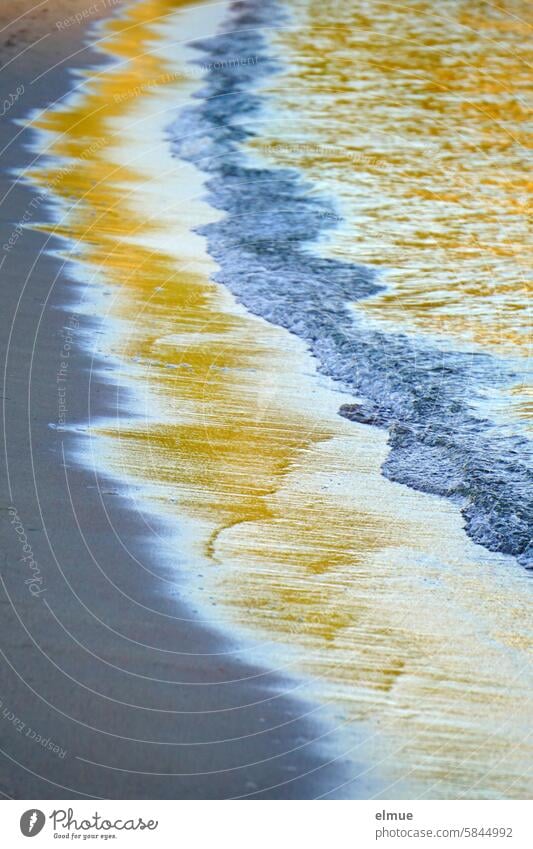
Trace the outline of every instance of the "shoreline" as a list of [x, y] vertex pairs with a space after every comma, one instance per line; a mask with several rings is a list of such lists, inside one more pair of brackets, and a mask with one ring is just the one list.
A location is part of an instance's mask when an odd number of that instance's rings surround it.
[[[70, 421], [80, 422], [114, 413], [119, 398], [116, 387], [97, 378], [85, 345], [76, 345], [76, 337], [86, 340], [98, 332], [98, 321], [77, 312], [80, 289], [56, 254], [65, 250], [64, 241], [53, 240], [58, 249], [41, 253], [48, 234], [26, 228], [6, 257], [2, 268], [9, 304], [2, 317], [2, 338], [6, 341], [11, 331], [5, 398], [8, 489], [2, 495], [2, 518], [14, 509], [40, 571], [39, 597], [33, 596], [21, 579], [21, 547], [10, 520], [2, 522], [2, 540], [6, 558], [3, 580], [2, 675], [0, 687], [6, 712], [67, 753], [59, 758], [19, 730], [5, 717], [0, 791], [6, 798], [227, 798], [246, 795], [258, 798], [311, 798], [328, 792], [346, 778], [345, 764], [328, 763], [327, 747], [315, 743], [324, 728], [301, 716], [310, 708], [283, 693], [288, 685], [278, 676], [220, 653], [220, 634], [190, 623], [188, 609], [163, 596], [141, 566], [145, 562], [164, 584], [173, 567], [153, 560], [149, 540], [139, 529], [139, 519], [109, 480], [104, 504], [94, 474], [69, 462], [70, 453], [76, 451], [75, 435], [48, 427], [59, 415], [58, 383], [67, 326], [75, 333], [68, 365], [68, 404]], [[31, 49], [32, 59], [11, 76], [3, 76], [3, 85], [27, 81], [28, 87], [10, 117], [21, 117], [68, 93], [71, 83], [70, 68], [89, 65], [101, 64], [103, 57], [82, 46], [87, 33], [83, 23], [59, 34], [66, 51], [76, 55], [30, 87], [28, 83], [58, 59], [57, 50], [38, 56]], [[10, 188], [8, 207], [2, 205], [2, 245], [34, 197], [25, 183], [12, 187], [8, 169], [25, 168], [33, 155], [26, 142], [23, 156], [11, 146], [2, 176], [2, 195]], [[107, 577], [145, 609], [141, 615], [120, 593], [112, 593]], [[94, 765], [109, 761], [110, 740], [121, 769], [106, 770]], [[54, 225], [53, 211], [43, 202], [37, 214]], [[8, 144], [19, 129], [3, 123], [1, 132]], [[128, 541], [129, 553], [121, 545], [122, 538]], [[146, 678], [157, 680], [147, 690]], [[105, 563], [105, 577], [97, 566]], [[21, 291], [29, 273], [29, 285]]]
[[[132, 498], [171, 515], [177, 545], [190, 567], [184, 590], [193, 582], [193, 607], [206, 611], [206, 621], [227, 613], [238, 645], [252, 638], [251, 655], [268, 668], [283, 662], [302, 670], [313, 701], [328, 705], [344, 740], [353, 726], [354, 747], [383, 793], [455, 796], [471, 792], [485, 771], [496, 773], [476, 791], [486, 796], [507, 795], [511, 782], [522, 795], [525, 755], [505, 753], [524, 727], [524, 684], [517, 679], [528, 637], [515, 622], [525, 620], [524, 574], [509, 574], [510, 560], [484, 552], [464, 536], [458, 511], [438, 499], [385, 480], [380, 472], [387, 450], [385, 433], [343, 420], [337, 415], [340, 399], [353, 401], [317, 374], [304, 342], [238, 306], [226, 287], [212, 281], [214, 267], [196, 230], [216, 215], [199, 197], [205, 195], [196, 168], [170, 156], [166, 138], [167, 115], [176, 110], [179, 135], [189, 128], [180, 72], [171, 76], [172, 86], [141, 92], [138, 102], [123, 98], [145, 77], [160, 79], [164, 67], [152, 55], [147, 69], [142, 52], [116, 74], [105, 75], [85, 99], [43, 125], [61, 142], [54, 150], [77, 162], [80, 136], [84, 145], [117, 132], [117, 140], [89, 157], [82, 182], [71, 172], [58, 188], [59, 200], [83, 193], [84, 207], [68, 216], [58, 230], [82, 247], [78, 266], [82, 281], [97, 275], [110, 289], [94, 308], [104, 319], [98, 347], [118, 365], [122, 387], [133, 388], [132, 418], [99, 423], [92, 430], [103, 469], [114, 469], [121, 481], [133, 483]], [[158, 31], [159, 56], [176, 62], [176, 20]], [[129, 45], [117, 34], [110, 51], [129, 56]], [[452, 691], [462, 681], [461, 698]]]
[[[319, 374], [303, 340], [237, 304], [227, 285], [213, 282], [214, 262], [201, 246], [202, 231], [214, 232], [201, 178], [192, 164], [171, 163], [166, 145], [166, 111], [178, 113], [178, 136], [189, 129], [178, 74], [166, 97], [157, 72], [165, 52], [175, 60], [177, 40], [158, 26], [160, 51], [142, 51], [153, 44], [149, 0], [130, 8], [139, 28], [133, 46], [118, 36], [107, 52], [129, 60], [119, 74], [104, 74], [79, 97], [36, 123], [53, 138], [41, 179], [54, 195], [44, 230], [21, 229], [6, 259], [17, 258], [16, 275], [44, 248], [16, 319], [14, 377], [23, 380], [9, 399], [9, 444], [25, 445], [24, 419], [30, 417], [29, 454], [8, 454], [15, 485], [35, 486], [35, 511], [14, 496], [8, 507], [7, 535], [18, 534], [18, 552], [6, 572], [20, 618], [16, 657], [36, 656], [29, 669], [38, 689], [73, 705], [86, 726], [70, 746], [54, 732], [68, 727], [68, 720], [42, 730], [17, 706], [5, 706], [14, 735], [21, 723], [66, 754], [60, 758], [92, 788], [102, 776], [147, 797], [175, 798], [185, 787], [191, 798], [219, 798], [240, 786], [239, 796], [302, 798], [329, 796], [458, 798], [474, 792], [488, 798], [524, 793], [527, 676], [522, 677], [527, 641], [523, 575], [510, 572], [511, 559], [489, 554], [463, 536], [458, 513], [450, 504], [385, 479], [380, 470], [387, 451], [385, 432], [337, 416], [343, 391]], [[99, 733], [98, 751], [86, 753], [103, 722], [116, 737], [112, 747]], [[348, 736], [358, 757], [332, 761]], [[24, 410], [24, 378], [30, 367], [37, 372]], [[159, 94], [138, 83], [146, 78], [160, 81]], [[299, 670], [298, 678], [273, 671], [282, 665]], [[218, 244], [222, 264], [231, 233]], [[193, 8], [186, 7], [183, 29], [187, 34]], [[233, 259], [242, 277], [247, 263]], [[205, 106], [195, 91], [194, 107]]]
[[[207, 239], [208, 251], [221, 267], [214, 279], [226, 286], [248, 310], [302, 338], [326, 375], [362, 400], [341, 406], [338, 413], [349, 420], [382, 429], [387, 435], [389, 452], [381, 468], [385, 477], [415, 490], [444, 498], [460, 509], [466, 535], [490, 552], [512, 557], [526, 569], [531, 562], [530, 446], [522, 433], [493, 432], [493, 421], [477, 414], [474, 406], [484, 394], [516, 381], [512, 365], [477, 351], [474, 355], [432, 347], [423, 338], [390, 332], [358, 319], [357, 304], [365, 305], [385, 289], [374, 268], [316, 253], [312, 246], [333, 226], [335, 210], [328, 197], [312, 192], [314, 185], [299, 170], [252, 164], [242, 149], [261, 136], [254, 131], [265, 98], [258, 94], [246, 68], [238, 67], [231, 79], [209, 74], [203, 99], [186, 112], [189, 132], [211, 140], [208, 150], [189, 152], [187, 135], [182, 151], [181, 130], [173, 145], [177, 154], [208, 172], [210, 204], [226, 213], [225, 217], [198, 230]], [[234, 30], [226, 34], [223, 46], [201, 42], [196, 48], [209, 60], [224, 52], [242, 52], [261, 57], [259, 76], [268, 80], [279, 60], [268, 53], [261, 28], [267, 21], [284, 20], [285, 12], [275, 0], [262, 8], [242, 12], [245, 28], [251, 16], [258, 29], [251, 33], [241, 27], [238, 13], [234, 17]], [[266, 251], [262, 232], [266, 229], [270, 240]], [[221, 120], [226, 128], [225, 135], [217, 131]]]

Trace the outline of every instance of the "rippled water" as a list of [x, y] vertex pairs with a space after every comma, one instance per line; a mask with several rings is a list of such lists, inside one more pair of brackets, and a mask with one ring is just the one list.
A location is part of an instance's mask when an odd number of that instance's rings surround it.
[[359, 307], [371, 318], [408, 330], [443, 335], [462, 347], [471, 344], [518, 357], [527, 357], [531, 343], [531, 245], [528, 216], [530, 210], [531, 72], [533, 21], [530, 3], [513, 0], [495, 4], [462, 0], [437, 4], [339, 0], [334, 5], [312, 0], [292, 0], [286, 26], [275, 31], [271, 41], [282, 63], [280, 73], [270, 78], [263, 90], [268, 96], [265, 121], [254, 147], [263, 152], [271, 145], [270, 161], [296, 166], [313, 179], [315, 187], [336, 198], [340, 220], [325, 249], [328, 255], [376, 266], [386, 272], [387, 290]]
[[[222, 86], [226, 99], [195, 98], [196, 108], [181, 109], [190, 93], [201, 94], [190, 76], [176, 44], [195, 19], [173, 0], [144, 0], [109, 28], [108, 54], [128, 60], [101, 73], [74, 103], [45, 115], [38, 123], [55, 159], [33, 176], [55, 194], [61, 213], [55, 231], [68, 239], [68, 257], [77, 261], [80, 278], [95, 287], [96, 312], [104, 320], [97, 347], [138, 402], [134, 416], [92, 429], [92, 448], [106, 472], [112, 471], [172, 519], [176, 532], [176, 590], [188, 576], [190, 598], [203, 618], [255, 644], [253, 651], [267, 663], [305, 677], [307, 692], [326, 708], [353, 758], [364, 759], [384, 796], [489, 797], [529, 795], [530, 639], [527, 575], [512, 558], [488, 552], [464, 535], [459, 509], [451, 502], [389, 481], [380, 472], [389, 451], [386, 432], [338, 417], [339, 405], [355, 401], [346, 384], [324, 378], [301, 338], [246, 311], [212, 275], [222, 275], [255, 312], [268, 312], [278, 326], [296, 319], [296, 332], [314, 334], [318, 355], [326, 354], [333, 329], [335, 344], [352, 331], [350, 357], [365, 343], [340, 309], [348, 292], [374, 292], [372, 276], [340, 257], [318, 258], [305, 245], [306, 233], [320, 234], [330, 208], [320, 200], [313, 206], [292, 175], [273, 176], [260, 172], [248, 190], [238, 183], [246, 168], [240, 160], [253, 69], [211, 75], [210, 86]], [[259, 48], [236, 34], [232, 42], [213, 40], [203, 52]], [[387, 375], [369, 355], [366, 368], [379, 384]], [[201, 160], [196, 168], [171, 155], [170, 121], [174, 150]], [[210, 200], [222, 209], [209, 205], [199, 169], [208, 171]], [[326, 249], [339, 252], [342, 229]], [[463, 359], [449, 361], [460, 378]], [[343, 347], [346, 383], [352, 373]], [[182, 141], [193, 127], [204, 132]], [[316, 176], [318, 190], [332, 189]], [[412, 361], [402, 377], [409, 384]], [[218, 268], [205, 246], [220, 258]]]
[[[219, 223], [203, 228], [210, 251], [222, 268], [216, 278], [230, 288], [248, 308], [304, 337], [325, 372], [363, 396], [364, 404], [345, 406], [341, 412], [351, 419], [389, 428], [391, 451], [383, 470], [393, 479], [427, 491], [454, 498], [462, 507], [469, 534], [492, 550], [515, 554], [523, 563], [531, 562], [531, 519], [533, 515], [532, 450], [523, 428], [507, 414], [504, 399], [514, 400], [521, 387], [515, 359], [480, 350], [457, 349], [446, 336], [440, 344], [428, 333], [404, 333], [401, 326], [368, 320], [367, 309], [350, 309], [350, 302], [368, 303], [386, 288], [369, 266], [317, 254], [319, 239], [337, 223], [336, 198], [317, 180], [304, 180], [305, 170], [257, 162], [257, 151], [263, 147], [271, 115], [281, 115], [287, 128], [299, 120], [296, 104], [289, 110], [259, 81], [275, 79], [292, 58], [278, 49], [273, 63], [272, 45], [266, 46], [263, 34], [276, 22], [275, 33], [285, 30], [294, 21], [285, 8], [272, 1], [262, 6], [236, 6], [227, 34], [195, 46], [212, 62], [232, 54], [255, 60], [210, 73], [200, 106], [184, 111], [174, 129], [176, 152], [209, 173], [210, 203], [229, 214]], [[306, 108], [306, 80], [292, 85]], [[329, 99], [334, 103], [338, 91], [332, 87]]]

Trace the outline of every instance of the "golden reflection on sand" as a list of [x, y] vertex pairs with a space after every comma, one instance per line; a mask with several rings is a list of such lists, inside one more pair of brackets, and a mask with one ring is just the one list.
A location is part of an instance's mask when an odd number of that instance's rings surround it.
[[[168, 45], [189, 27], [196, 12], [170, 0], [144, 0], [108, 28], [113, 34], [105, 49], [128, 62], [105, 70], [87, 85], [82, 98], [48, 113], [37, 123], [56, 160], [33, 177], [53, 188], [61, 211], [55, 231], [71, 240], [67, 255], [76, 259], [85, 279], [94, 275], [106, 331], [98, 345], [103, 356], [113, 356], [123, 370], [120, 377], [148, 407], [93, 434], [104, 468], [142, 487], [158, 509], [171, 514], [182, 531], [175, 560], [189, 565], [192, 598], [204, 617], [265, 642], [260, 658], [306, 677], [306, 692], [327, 705], [331, 720], [345, 726], [346, 747], [357, 744], [386, 797], [419, 796], [522, 797], [529, 793], [531, 689], [526, 575], [511, 561], [487, 553], [466, 538], [458, 511], [451, 504], [386, 481], [379, 472], [387, 451], [385, 434], [338, 418], [337, 410], [346, 397], [317, 373], [301, 341], [245, 312], [226, 290], [208, 280], [214, 266], [191, 226], [219, 215], [204, 204], [200, 177], [192, 167], [171, 159], [164, 134], [177, 106], [196, 86], [179, 68], [183, 58], [176, 48], [147, 53], [155, 44]], [[172, 79], [137, 91], [143, 81], [167, 75]], [[151, 21], [174, 10], [177, 15], [156, 27]]]

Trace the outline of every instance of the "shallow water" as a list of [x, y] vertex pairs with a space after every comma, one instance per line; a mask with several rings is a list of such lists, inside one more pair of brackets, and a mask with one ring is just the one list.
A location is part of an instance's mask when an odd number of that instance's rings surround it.
[[471, 344], [522, 358], [531, 353], [531, 245], [528, 216], [531, 200], [530, 164], [531, 44], [533, 25], [530, 3], [513, 0], [497, 4], [459, 0], [449, 3], [348, 2], [329, 4], [307, 0], [293, 0], [286, 25], [272, 35], [273, 46], [283, 62], [282, 70], [263, 87], [269, 99], [260, 138], [253, 143], [260, 152], [271, 147], [270, 156], [275, 163], [296, 166], [312, 178], [316, 187], [336, 198], [340, 220], [325, 249], [329, 255], [385, 269], [387, 290], [360, 305], [371, 318], [408, 330], [447, 336], [462, 348]]
[[223, 216], [206, 202], [202, 174], [192, 165], [172, 157], [168, 126], [188, 128], [180, 107], [199, 86], [185, 64], [195, 53], [175, 46], [182, 33], [206, 28], [201, 12], [176, 10], [181, 4], [160, 1], [138, 3], [124, 19], [110, 25], [109, 55], [128, 60], [101, 73], [72, 104], [48, 114], [37, 123], [54, 159], [33, 177], [52, 188], [59, 204], [57, 232], [70, 239], [65, 255], [77, 262], [79, 279], [89, 283], [86, 305], [104, 320], [97, 350], [113, 367], [114, 380], [134, 393], [136, 416], [93, 425], [90, 447], [102, 468], [115, 474], [171, 520], [175, 529], [177, 574], [188, 574], [190, 601], [202, 617], [235, 635], [257, 659], [295, 674], [337, 730], [340, 747], [368, 763], [368, 774], [384, 797], [515, 797], [528, 795], [531, 752], [528, 742], [531, 692], [528, 578], [512, 558], [487, 552], [464, 535], [459, 507], [433, 495], [417, 492], [383, 477], [380, 469], [388, 453], [386, 432], [339, 418], [338, 406], [355, 400], [346, 387], [320, 374], [303, 341], [245, 310], [223, 286], [211, 280], [218, 267], [206, 252], [207, 240], [191, 229], [215, 225]]

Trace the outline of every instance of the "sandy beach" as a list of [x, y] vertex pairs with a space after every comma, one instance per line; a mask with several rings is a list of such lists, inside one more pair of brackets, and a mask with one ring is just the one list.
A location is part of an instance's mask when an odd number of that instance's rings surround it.
[[[354, 13], [348, 54], [336, 34], [335, 11], [294, 0], [292, 30], [276, 0], [208, 5], [171, 0], [17, 3], [2, 6], [0, 54], [2, 76], [0, 257], [4, 304], [0, 321], [3, 366], [2, 617], [0, 627], [0, 791], [6, 798], [217, 799], [417, 799], [526, 798], [529, 790], [530, 653], [525, 405], [525, 339], [521, 283], [506, 250], [494, 250], [493, 271], [512, 305], [491, 313], [493, 296], [472, 286], [478, 270], [473, 249], [464, 269], [458, 256], [492, 235], [495, 222], [470, 195], [454, 208], [460, 182], [442, 199], [423, 187], [434, 175], [411, 176], [423, 163], [410, 134], [422, 118], [444, 151], [451, 147], [447, 126], [460, 127], [452, 97], [440, 104], [452, 116], [440, 126], [410, 77], [411, 54], [405, 55], [405, 137], [397, 137], [392, 107], [372, 93], [392, 90], [397, 78], [381, 80], [361, 22]], [[350, 55], [367, 86], [368, 134], [353, 128]], [[418, 214], [423, 195], [446, 265], [439, 280]], [[376, 33], [412, 26], [411, 17], [376, 0]], [[389, 289], [377, 271], [376, 245], [386, 235], [399, 281]], [[506, 151], [486, 173], [508, 169], [518, 187], [522, 153]], [[432, 9], [417, 18], [416, 49], [434, 41]], [[471, 49], [467, 38], [457, 46], [454, 20], [444, 20], [444, 31], [461, 60]], [[469, 123], [473, 147], [491, 131], [477, 114]], [[340, 92], [332, 124], [315, 116]], [[472, 234], [448, 236], [461, 212]], [[509, 232], [521, 247], [522, 225], [517, 212]], [[500, 209], [516, 208], [504, 179]], [[461, 297], [477, 305], [466, 328]], [[496, 417], [499, 406], [514, 392], [517, 406]], [[465, 165], [460, 157], [447, 170], [449, 185]], [[463, 295], [457, 296], [456, 267], [461, 267]], [[522, 37], [505, 25], [502, 38]]]
[[[155, 521], [132, 510], [111, 481], [97, 489], [95, 474], [63, 462], [72, 450], [73, 435], [52, 428], [62, 404], [71, 423], [116, 414], [117, 404], [126, 412], [128, 399], [97, 377], [98, 369], [79, 343], [98, 331], [97, 322], [78, 312], [81, 291], [51, 248], [60, 248], [60, 241], [25, 227], [12, 250], [3, 252], [2, 354], [5, 358], [3, 466], [7, 461], [7, 476], [2, 475], [2, 584], [1, 745], [0, 790], [4, 798], [207, 798], [254, 797], [311, 798], [333, 789], [346, 778], [342, 762], [333, 761], [322, 724], [314, 721], [311, 706], [283, 693], [294, 685], [241, 659], [239, 648], [194, 621], [189, 610], [163, 592], [173, 565], [154, 555], [146, 525]], [[51, 221], [48, 202], [32, 204], [37, 192], [13, 179], [13, 169], [26, 168], [32, 159], [32, 136], [11, 120], [44, 108], [68, 94], [74, 82], [69, 69], [103, 62], [87, 45], [88, 30], [98, 17], [110, 16], [109, 8], [100, 8], [72, 26], [57, 28], [53, 24], [87, 8], [87, 2], [47, 2], [9, 27], [9, 22], [33, 4], [17, 2], [2, 4], [2, 92], [7, 94], [23, 84], [24, 93], [1, 122], [2, 169], [1, 244], [8, 243], [18, 222]], [[69, 352], [66, 395], [58, 395], [58, 378], [66, 347]], [[122, 767], [108, 770], [96, 765], [109, 762], [110, 751]]]

